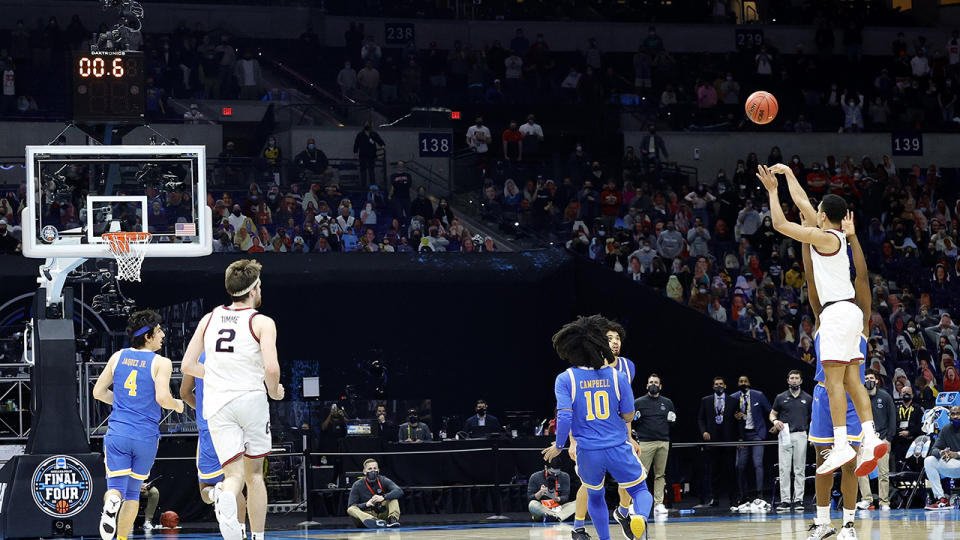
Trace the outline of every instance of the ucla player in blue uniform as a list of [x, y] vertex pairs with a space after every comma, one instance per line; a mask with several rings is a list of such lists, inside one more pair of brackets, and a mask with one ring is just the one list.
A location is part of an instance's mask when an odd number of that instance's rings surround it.
[[[195, 409], [198, 435], [196, 465], [201, 499], [207, 504], [215, 504], [215, 488], [224, 478], [222, 467], [213, 445], [207, 422], [203, 417], [203, 379], [199, 379], [187, 374], [183, 374], [180, 390], [180, 398], [188, 405]], [[238, 508], [238, 515], [241, 520], [242, 535], [246, 538], [245, 518], [245, 499], [242, 495], [237, 498]], [[201, 365], [205, 363], [205, 352], [202, 352], [198, 360]]]
[[[867, 345], [866, 334], [869, 330], [869, 317], [872, 312], [869, 276], [864, 255], [855, 233], [852, 214], [848, 213], [842, 224], [850, 248], [856, 276], [854, 280], [855, 302], [864, 314], [864, 332], [860, 341], [860, 351], [866, 359]], [[825, 460], [822, 451], [833, 444], [833, 425], [829, 401], [823, 383], [825, 379], [823, 368], [819, 360], [819, 347], [817, 347], [817, 361], [815, 377], [817, 384], [814, 390], [809, 440], [817, 447], [817, 467]], [[831, 475], [817, 475], [815, 480], [817, 513], [807, 540], [820, 540], [838, 533], [831, 525], [830, 514], [830, 498], [835, 478]], [[854, 460], [841, 466], [841, 490], [843, 497], [843, 525], [837, 539], [857, 539], [854, 521], [858, 486]], [[808, 289], [808, 298], [817, 321], [817, 330], [820, 324], [819, 316], [822, 308], [815, 283], [808, 244], [804, 244], [802, 251]], [[852, 444], [859, 444], [862, 437], [861, 424], [852, 401], [847, 395], [847, 437]], [[861, 382], [864, 378], [865, 366], [862, 362], [859, 367]], [[818, 335], [814, 344], [820, 343]]]
[[125, 540], [130, 533], [139, 508], [140, 487], [149, 474], [155, 459], [160, 435], [159, 430], [162, 408], [183, 412], [183, 401], [172, 396], [170, 389], [171, 361], [155, 353], [161, 348], [164, 336], [159, 315], [155, 311], [145, 310], [134, 313], [129, 319], [126, 328], [131, 347], [114, 353], [96, 382], [93, 392], [95, 399], [113, 406], [108, 423], [108, 430], [104, 440], [104, 450], [107, 485], [100, 525], [100, 533], [103, 540], [111, 540], [115, 535], [120, 540]]
[[[631, 386], [636, 373], [635, 366], [631, 359], [619, 356], [626, 336], [626, 331], [621, 325], [613, 321], [607, 321], [608, 326], [605, 333], [611, 350], [616, 359], [614, 366], [617, 371], [625, 374]], [[585, 520], [588, 510], [588, 489], [582, 482], [576, 496], [574, 529], [571, 533], [573, 540], [583, 540], [590, 537], [585, 531]], [[619, 487], [620, 507], [629, 508], [632, 501], [625, 489]], [[568, 452], [572, 460], [576, 462], [576, 439], [571, 436], [571, 443]], [[614, 514], [620, 524], [627, 518], [618, 518], [619, 514]]]
[[610, 540], [609, 521], [603, 486], [605, 474], [609, 472], [632, 499], [633, 515], [629, 515], [629, 509], [621, 507], [614, 512], [626, 538], [641, 537], [646, 529], [646, 518], [654, 501], [645, 484], [646, 473], [638, 457], [639, 445], [633, 440], [630, 427], [634, 412], [633, 393], [627, 376], [614, 367], [617, 360], [611, 350], [605, 335], [610, 322], [600, 316], [580, 317], [563, 327], [553, 338], [553, 345], [559, 356], [574, 366], [557, 376], [555, 386], [557, 405], [557, 443], [542, 452], [548, 462], [561, 453], [570, 434], [576, 438], [577, 474], [588, 489], [588, 512], [601, 540]]

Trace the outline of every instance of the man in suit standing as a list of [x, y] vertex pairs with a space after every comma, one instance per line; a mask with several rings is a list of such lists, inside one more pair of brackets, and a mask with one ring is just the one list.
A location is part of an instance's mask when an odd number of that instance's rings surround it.
[[[739, 391], [730, 396], [737, 401], [737, 410], [734, 417], [739, 421], [740, 441], [761, 441], [765, 439], [768, 432], [767, 420], [771, 409], [769, 401], [761, 391], [751, 389], [749, 377], [741, 374], [738, 381]], [[760, 498], [763, 490], [763, 455], [764, 447], [760, 445], [753, 446], [738, 446], [736, 454], [736, 467], [739, 492], [741, 503], [756, 498]], [[748, 483], [746, 473], [747, 460], [749, 456], [752, 460], [756, 481], [756, 491], [754, 497], [748, 497]]]
[[[734, 440], [736, 421], [735, 416], [739, 402], [726, 394], [726, 385], [723, 377], [718, 376], [713, 379], [713, 394], [702, 398], [698, 415], [698, 425], [704, 442], [722, 442]], [[702, 490], [702, 502], [698, 507], [719, 506], [719, 497], [722, 491], [727, 491], [733, 503], [733, 497], [730, 491], [731, 479], [727, 471], [732, 457], [731, 448], [707, 446], [703, 451], [704, 473], [701, 480]]]

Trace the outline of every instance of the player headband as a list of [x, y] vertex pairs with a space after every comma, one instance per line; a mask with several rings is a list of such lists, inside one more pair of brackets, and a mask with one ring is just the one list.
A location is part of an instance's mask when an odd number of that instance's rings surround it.
[[135, 332], [134, 331], [133, 337], [138, 337], [150, 331], [151, 327], [149, 326], [143, 326]]
[[248, 293], [254, 289], [260, 282], [259, 276], [251, 285], [244, 289], [235, 293], [231, 296], [237, 297], [242, 296]]

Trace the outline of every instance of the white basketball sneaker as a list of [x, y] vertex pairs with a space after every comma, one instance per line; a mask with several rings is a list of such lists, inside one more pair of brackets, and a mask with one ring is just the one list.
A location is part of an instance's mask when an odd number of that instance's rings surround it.
[[831, 536], [837, 533], [836, 529], [828, 524], [823, 524], [819, 525], [815, 524], [810, 526], [807, 540], [822, 540]]
[[854, 450], [851, 445], [847, 444], [846, 445], [834, 446], [830, 449], [824, 450], [822, 454], [826, 457], [823, 462], [816, 470], [816, 475], [825, 475], [830, 474], [847, 463], [857, 458], [857, 451]]
[[112, 495], [105, 501], [101, 516], [99, 529], [102, 540], [112, 540], [116, 534], [117, 520], [118, 515], [122, 502], [122, 498], [118, 495]]
[[841, 528], [837, 536], [837, 540], [857, 540], [858, 536], [854, 526], [854, 522], [848, 522]]
[[218, 521], [222, 537], [226, 540], [243, 540], [243, 534], [241, 526], [238, 520], [238, 511], [236, 497], [230, 492], [221, 489], [217, 489], [217, 497], [215, 501], [215, 514]]
[[857, 462], [856, 476], [867, 476], [876, 468], [878, 460], [887, 454], [889, 447], [888, 443], [884, 440], [877, 438], [869, 438], [864, 437], [861, 447], [860, 455]]

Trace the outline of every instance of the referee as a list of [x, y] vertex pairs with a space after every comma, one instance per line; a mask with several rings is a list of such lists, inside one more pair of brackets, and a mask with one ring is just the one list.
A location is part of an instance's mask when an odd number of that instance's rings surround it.
[[[780, 432], [785, 428], [789, 429], [789, 445], [782, 442], [778, 445], [780, 490], [781, 501], [777, 508], [777, 512], [803, 511], [805, 470], [807, 447], [807, 432], [811, 419], [812, 397], [801, 389], [802, 377], [800, 370], [790, 370], [787, 381], [789, 389], [776, 396], [770, 415], [770, 420], [773, 424], [773, 431]], [[790, 480], [791, 468], [794, 476], [794, 499], [790, 498]]]

